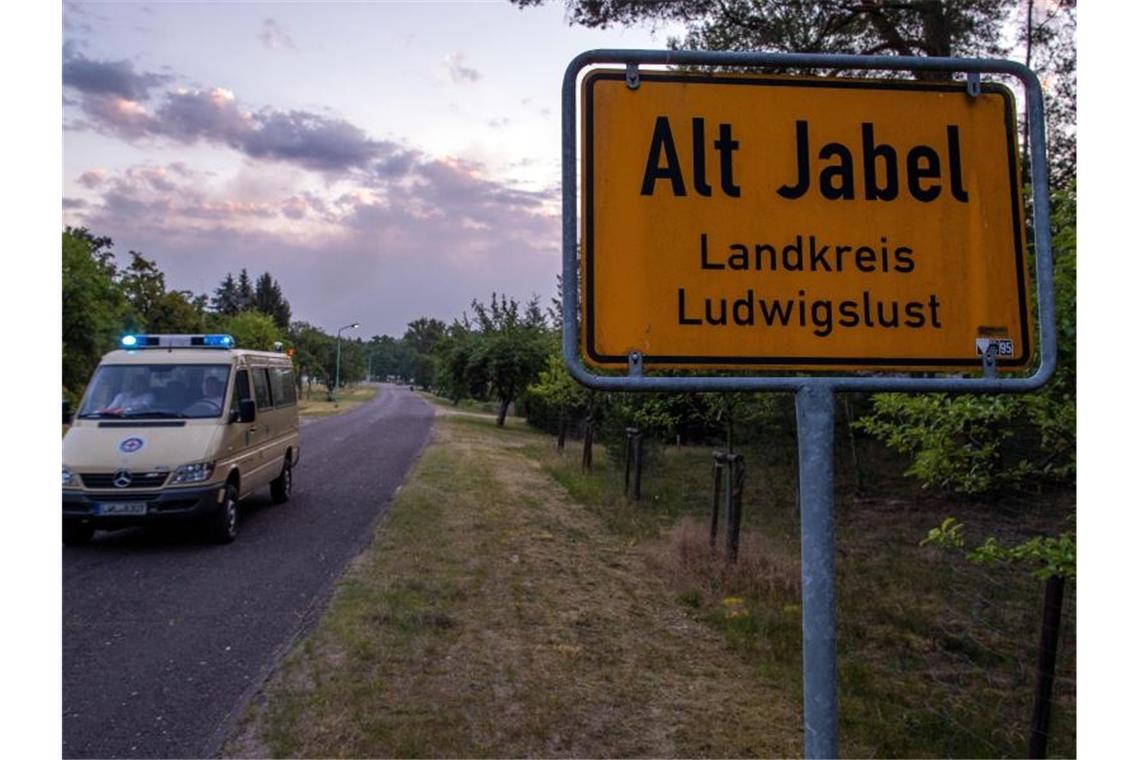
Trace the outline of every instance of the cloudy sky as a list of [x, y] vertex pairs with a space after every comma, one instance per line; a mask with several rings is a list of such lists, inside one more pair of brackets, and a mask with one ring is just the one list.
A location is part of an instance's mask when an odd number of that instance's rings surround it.
[[424, 315], [451, 320], [475, 298], [486, 300], [494, 290], [520, 297], [553, 295], [560, 259], [560, 84], [565, 65], [579, 52], [595, 47], [662, 48], [677, 28], [592, 30], [568, 27], [561, 3], [525, 11], [496, 0], [484, 2], [260, 3], [69, 2], [63, 3], [63, 221], [113, 238], [122, 262], [132, 248], [157, 261], [174, 288], [211, 293], [227, 271], [270, 272], [280, 281], [297, 318], [331, 329], [361, 321], [361, 336], [402, 333], [407, 322]]

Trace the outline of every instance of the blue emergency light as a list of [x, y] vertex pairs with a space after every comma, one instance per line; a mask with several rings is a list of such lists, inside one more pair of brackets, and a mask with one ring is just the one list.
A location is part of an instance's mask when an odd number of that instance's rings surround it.
[[122, 348], [130, 350], [145, 348], [201, 348], [230, 349], [235, 347], [236, 342], [232, 336], [227, 334], [181, 335], [141, 335], [129, 334], [123, 336], [120, 342]]
[[232, 336], [225, 334], [211, 334], [202, 336], [202, 340], [201, 345], [208, 347], [228, 348], [232, 348], [235, 342]]

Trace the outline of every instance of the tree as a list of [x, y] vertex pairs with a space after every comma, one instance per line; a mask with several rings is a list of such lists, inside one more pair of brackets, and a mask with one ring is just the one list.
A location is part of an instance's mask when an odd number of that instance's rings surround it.
[[[558, 451], [564, 450], [567, 427], [571, 419], [587, 414], [593, 392], [572, 378], [561, 356], [555, 351], [547, 356], [546, 366], [539, 374], [535, 383], [528, 388], [528, 393], [556, 410], [558, 418]], [[532, 421], [530, 404], [528, 402], [528, 422]]]
[[180, 291], [167, 291], [165, 283], [165, 276], [153, 261], [148, 260], [136, 251], [129, 251], [132, 258], [130, 265], [119, 273], [119, 283], [132, 308], [130, 328], [138, 331], [180, 334], [202, 332], [206, 327], [203, 305], [204, 297], [195, 297], [192, 293]]
[[325, 373], [331, 356], [335, 361], [335, 339], [322, 330], [307, 323], [298, 321], [290, 326], [289, 339], [294, 349], [294, 364], [299, 378], [303, 378], [308, 383], [310, 395], [313, 379], [319, 379], [325, 383], [327, 387], [331, 387], [333, 377]]
[[166, 292], [165, 277], [154, 262], [144, 258], [138, 251], [129, 251], [131, 261], [127, 268], [119, 272], [119, 283], [133, 310], [132, 329], [139, 331], [155, 331], [149, 325], [149, 318], [156, 305]]
[[546, 326], [536, 297], [532, 298], [520, 314], [519, 301], [505, 296], [501, 298], [493, 293], [490, 305], [485, 305], [476, 300], [472, 302], [478, 333], [467, 369], [468, 378], [474, 374], [486, 377], [491, 395], [499, 402], [497, 425], [502, 427], [510, 405], [524, 389], [535, 380], [545, 363], [547, 351]]
[[268, 272], [264, 272], [258, 279], [254, 290], [252, 302], [253, 308], [271, 317], [279, 329], [287, 330], [290, 323], [291, 309], [288, 302], [284, 297], [280, 286]]
[[440, 392], [457, 405], [464, 397], [481, 398], [485, 397], [488, 382], [481, 370], [473, 365], [477, 336], [464, 315], [463, 321], [456, 320], [446, 330], [444, 335], [435, 345], [437, 372], [436, 381]]
[[283, 336], [272, 319], [268, 316], [256, 311], [247, 311], [224, 319], [220, 326], [223, 331], [233, 336], [238, 347], [247, 349], [264, 350], [273, 350], [275, 342], [283, 341]]
[[110, 238], [93, 236], [87, 229], [67, 227], [62, 236], [62, 381], [64, 390], [74, 400], [80, 395], [103, 354], [113, 349], [130, 311], [130, 304], [117, 282]]
[[247, 271], [244, 267], [240, 273], [236, 285], [236, 296], [237, 314], [254, 308], [254, 291]]
[[[1024, 14], [1019, 41], [1025, 48], [1025, 64], [1036, 72], [1043, 83], [1050, 175], [1054, 187], [1066, 187], [1075, 183], [1076, 173], [1076, 0], [1056, 0], [1039, 9], [1033, 0], [1021, 0], [1019, 12]], [[1023, 130], [1023, 146], [1028, 144]]]
[[166, 291], [153, 302], [146, 316], [146, 328], [147, 332], [176, 334], [199, 333], [207, 331], [206, 316], [204, 310], [204, 297], [197, 297], [188, 291]]
[[439, 319], [422, 317], [408, 324], [403, 339], [417, 354], [431, 354], [437, 341], [442, 338], [446, 330], [446, 324]]
[[232, 274], [227, 273], [225, 277], [217, 289], [211, 303], [213, 309], [216, 313], [228, 316], [239, 314], [241, 310], [239, 302], [238, 289]]
[[445, 323], [438, 319], [423, 317], [409, 323], [403, 338], [403, 343], [411, 353], [411, 376], [415, 384], [430, 388], [435, 384], [437, 365], [433, 352], [436, 344], [444, 336], [446, 329]]
[[[1042, 5], [1039, 0], [739, 0], [566, 0], [566, 13], [569, 23], [600, 28], [665, 20], [684, 23], [686, 30], [685, 38], [668, 41], [673, 49], [875, 55], [985, 57], [1010, 55], [1012, 51], [1002, 43], [1005, 30], [1015, 23], [1021, 31], [1019, 42], [1025, 52], [1025, 62], [1044, 81], [1051, 176], [1056, 184], [1065, 184], [1075, 176], [1076, 156], [1076, 0], [1058, 0]], [[948, 73], [914, 71], [915, 79], [949, 79]], [[549, 0], [510, 0], [520, 7], [543, 5]]]
[[401, 367], [405, 364], [405, 354], [409, 351], [403, 340], [386, 335], [382, 336], [373, 336], [367, 347], [369, 365], [373, 378], [385, 379], [390, 376], [399, 376]]
[[[572, 24], [603, 28], [616, 24], [628, 24], [658, 20], [678, 21], [686, 25], [686, 39], [669, 41], [672, 48], [782, 52], [917, 56], [975, 56], [1001, 53], [1001, 19], [1008, 15], [1016, 0], [900, 0], [889, 2], [870, 0], [805, 0], [797, 3], [780, 0], [680, 0], [666, 3], [653, 0], [567, 0], [567, 16]], [[945, 73], [915, 71], [916, 79], [948, 78]], [[521, 7], [543, 5], [548, 0], [511, 0]]]

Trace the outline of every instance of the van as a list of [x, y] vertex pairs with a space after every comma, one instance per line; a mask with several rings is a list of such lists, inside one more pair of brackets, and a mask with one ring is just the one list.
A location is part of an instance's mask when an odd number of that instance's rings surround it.
[[89, 541], [95, 530], [112, 530], [129, 526], [183, 521], [204, 524], [213, 540], [228, 544], [238, 536], [238, 502], [268, 485], [273, 503], [288, 502], [293, 491], [293, 471], [300, 457], [297, 393], [291, 359], [283, 353], [237, 349], [230, 335], [126, 335], [118, 349], [103, 356], [73, 417], [65, 403], [64, 422], [71, 425], [63, 439], [63, 542], [71, 546]]

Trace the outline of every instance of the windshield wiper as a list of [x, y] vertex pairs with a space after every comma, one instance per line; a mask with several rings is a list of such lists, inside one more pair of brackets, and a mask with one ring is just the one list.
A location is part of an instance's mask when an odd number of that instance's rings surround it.
[[97, 411], [95, 412], [91, 412], [80, 414], [79, 413], [78, 418], [83, 419], [93, 419], [107, 417], [121, 418], [123, 413], [115, 412]]
[[186, 418], [186, 415], [179, 412], [171, 411], [156, 410], [152, 411], [145, 411], [126, 414], [121, 416], [128, 419], [155, 418]]

